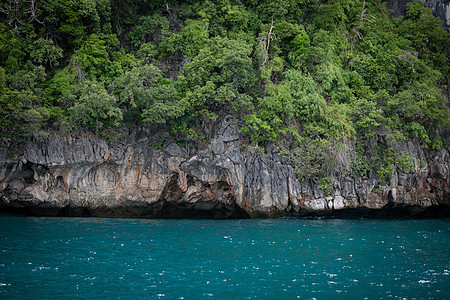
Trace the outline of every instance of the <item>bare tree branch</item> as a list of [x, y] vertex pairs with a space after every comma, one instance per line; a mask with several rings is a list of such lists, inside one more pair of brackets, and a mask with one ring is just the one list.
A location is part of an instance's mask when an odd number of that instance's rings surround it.
[[167, 12], [169, 13], [170, 8], [169, 8], [167, 0], [164, 0], [164, 2]]
[[[366, 1], [364, 0], [363, 5], [358, 24], [354, 30], [355, 31], [355, 35], [360, 39], [364, 38], [363, 37], [363, 35], [359, 30], [362, 25], [363, 21], [366, 21], [371, 23], [375, 21], [376, 19], [375, 17], [369, 14], [366, 14], [367, 9], [365, 6]], [[366, 16], [368, 16], [372, 18], [372, 19], [369, 20]]]
[[29, 0], [31, 1], [26, 1], [30, 3], [30, 7], [24, 10], [25, 15], [26, 14], [30, 14], [30, 20], [27, 22], [30, 23], [34, 21], [35, 21], [43, 25], [44, 25], [44, 23], [37, 19], [37, 15], [36, 15], [38, 10], [36, 2], [36, 0]]
[[274, 29], [273, 22], [273, 18], [272, 16], [271, 26], [267, 35], [261, 35], [259, 40], [261, 48], [262, 53], [264, 58], [262, 65], [266, 65], [268, 63], [269, 59], [269, 53], [270, 41], [276, 38], [275, 34], [272, 33], [273, 29]]
[[[30, 15], [30, 19], [25, 23], [30, 23], [35, 21], [39, 23], [44, 26], [46, 25], [37, 18], [38, 7], [37, 6], [36, 0], [31, 0], [27, 1], [25, 0], [10, 0], [7, 4], [0, 8], [0, 12], [6, 15], [6, 23], [13, 28], [14, 32], [19, 32], [19, 26], [26, 22], [20, 19], [25, 15]], [[24, 4], [28, 4], [25, 6], [28, 8], [23, 8]]]

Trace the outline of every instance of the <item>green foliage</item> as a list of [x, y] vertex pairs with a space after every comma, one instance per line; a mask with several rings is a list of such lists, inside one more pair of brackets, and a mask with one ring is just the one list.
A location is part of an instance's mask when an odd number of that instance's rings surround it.
[[[223, 37], [227, 37], [231, 39], [241, 39], [246, 41], [250, 41], [255, 33], [255, 31], [260, 22], [258, 16], [237, 1], [222, 0], [214, 1], [199, 1], [185, 10], [190, 11], [186, 15], [186, 27], [189, 27], [194, 24], [200, 27], [207, 32], [210, 37], [218, 36]], [[189, 31], [193, 33], [192, 28]]]
[[166, 17], [162, 17], [159, 13], [156, 13], [152, 16], [142, 16], [139, 20], [139, 25], [135, 26], [128, 36], [129, 41], [130, 40], [134, 47], [138, 48], [141, 44], [146, 43], [152, 42], [156, 43], [167, 42], [169, 35], [170, 37], [169, 22]]
[[400, 155], [400, 159], [398, 160], [397, 161], [396, 165], [399, 170], [404, 173], [414, 170], [415, 166], [416, 165], [412, 162], [412, 158], [409, 153], [401, 153]]
[[[212, 136], [216, 122], [228, 115], [233, 115], [249, 148], [262, 149], [267, 141], [285, 147], [293, 161], [302, 168], [295, 168], [300, 177], [309, 175], [324, 179], [331, 168], [332, 143], [360, 139], [376, 148], [398, 140], [419, 139], [433, 149], [443, 147], [444, 143], [436, 133], [450, 127], [448, 96], [450, 64], [450, 35], [443, 30], [441, 22], [419, 1], [409, 2], [406, 17], [391, 19], [382, 1], [319, 0], [241, 1], [230, 0], [182, 1], [38, 0], [34, 2], [19, 0], [0, 3], [0, 128], [3, 139], [13, 139], [58, 124], [74, 129], [82, 127], [100, 133], [125, 122], [128, 126], [144, 123], [166, 128], [174, 139], [193, 149]], [[373, 150], [365, 144], [353, 159], [353, 172], [361, 174], [376, 171], [382, 179], [387, 179], [394, 168], [407, 167], [407, 158]], [[317, 156], [305, 145], [306, 141], [319, 148]], [[302, 159], [311, 164], [309, 169], [303, 164]], [[316, 164], [326, 162], [325, 168]]]
[[416, 82], [387, 101], [386, 111], [401, 120], [397, 126], [401, 128], [410, 138], [419, 138], [426, 143], [430, 143], [426, 128], [437, 126], [444, 126], [450, 129], [449, 117], [449, 109], [445, 99], [443, 98], [435, 87]]
[[68, 107], [73, 104], [76, 98], [77, 81], [77, 77], [76, 70], [72, 64], [64, 69], [56, 71], [53, 77], [47, 82], [47, 86], [44, 92], [44, 96], [50, 104], [55, 105], [59, 104], [63, 107]]
[[178, 78], [177, 83], [184, 96], [183, 104], [186, 109], [185, 113], [192, 116], [191, 121], [198, 120], [205, 126], [210, 126], [220, 112], [227, 109], [230, 113], [238, 108], [251, 108], [251, 98], [245, 93], [254, 84], [256, 75], [250, 56], [252, 49], [244, 42], [227, 38], [215, 37], [193, 58], [191, 62], [184, 65], [182, 74]]
[[[93, 34], [98, 34], [102, 33], [109, 34], [111, 30], [110, 22], [111, 18], [111, 1], [107, 0], [86, 0], [76, 1], [54, 0], [45, 0], [47, 1], [37, 0], [34, 8], [37, 13], [37, 17], [35, 21], [36, 29], [43, 31], [61, 46], [66, 53], [71, 53], [75, 45], [75, 41], [83, 37]], [[25, 1], [19, 1], [27, 4], [28, 11], [31, 10], [29, 2]]]
[[89, 80], [96, 80], [110, 82], [115, 77], [123, 73], [122, 65], [119, 62], [111, 60], [113, 52], [119, 46], [119, 42], [117, 38], [114, 34], [108, 35], [102, 35], [92, 34], [77, 42], [81, 44], [80, 49], [77, 50], [72, 57], [72, 61], [80, 71], [82, 75], [81, 76]]
[[152, 146], [153, 147], [157, 150], [162, 150], [163, 148], [164, 141], [160, 140], [161, 141], [152, 142], [150, 143]]
[[91, 83], [87, 82], [82, 86], [79, 99], [75, 102], [73, 106], [68, 109], [71, 123], [77, 126], [92, 129], [97, 133], [98, 133], [112, 126], [117, 126], [122, 119], [122, 111], [117, 106], [117, 98], [107, 93], [104, 87], [96, 83]]
[[294, 58], [299, 57], [304, 53], [308, 51], [310, 47], [310, 39], [309, 37], [302, 26], [300, 30], [300, 33], [295, 36], [295, 37], [291, 42], [292, 48], [293, 48], [291, 53]]
[[274, 129], [272, 124], [275, 123], [282, 125], [281, 120], [277, 117], [274, 119], [267, 120], [264, 116], [260, 116], [254, 113], [254, 114], [247, 115], [244, 119], [245, 124], [240, 131], [241, 134], [250, 136], [252, 142], [258, 145], [259, 142], [264, 141], [277, 141], [279, 137], [277, 131]]
[[207, 24], [200, 20], [191, 20], [186, 20], [186, 25], [182, 29], [181, 34], [176, 34], [170, 37], [170, 41], [174, 46], [174, 50], [180, 51], [183, 54], [189, 57], [193, 57], [199, 53], [201, 49], [208, 45], [209, 38], [209, 34], [207, 30]]
[[354, 25], [358, 18], [362, 8], [362, 1], [342, 0], [334, 0], [328, 1], [322, 5], [321, 12], [316, 18], [315, 21], [318, 27], [323, 28], [328, 30], [335, 29], [340, 27], [344, 27], [344, 28], [348, 25]]
[[352, 158], [352, 168], [351, 175], [358, 175], [364, 177], [368, 175], [372, 168], [369, 162], [369, 158], [366, 156], [360, 143], [357, 143], [357, 147], [353, 157]]
[[190, 139], [204, 139], [205, 137], [206, 136], [200, 135], [191, 128], [188, 128], [186, 124], [187, 123], [183, 123], [173, 122], [172, 125], [172, 132], [175, 133], [181, 133], [185, 138]]
[[[269, 85], [267, 88], [267, 96], [260, 100], [258, 106], [259, 110], [246, 118], [244, 127], [242, 131], [244, 133], [255, 132], [259, 132], [259, 138], [264, 138], [266, 136], [273, 141], [277, 140], [283, 135], [289, 132], [287, 124], [291, 122], [295, 122], [301, 125], [308, 134], [318, 134], [330, 138], [348, 138], [355, 134], [351, 119], [352, 111], [348, 105], [344, 104], [339, 104], [327, 105], [325, 98], [321, 95], [322, 91], [311, 77], [304, 74], [298, 71], [290, 70], [284, 73], [285, 80], [281, 83], [277, 85]], [[245, 126], [249, 127], [247, 131]], [[254, 133], [251, 136], [256, 137]]]
[[[391, 146], [380, 141], [374, 146], [375, 142], [372, 138], [365, 140], [360, 140], [356, 143], [355, 150], [351, 161], [352, 165], [352, 170], [351, 175], [356, 175], [364, 177], [367, 177], [371, 171], [376, 172], [380, 185], [389, 184], [394, 170], [400, 172], [407, 173], [415, 169], [415, 165], [410, 154], [407, 152], [400, 153]], [[420, 162], [420, 167], [422, 167], [422, 162]]]
[[133, 118], [141, 122], [158, 123], [164, 123], [168, 120], [182, 116], [186, 105], [180, 101], [178, 92], [175, 88], [174, 84], [171, 80], [162, 78], [160, 69], [153, 65], [146, 65], [141, 67], [136, 67], [116, 79], [113, 84], [115, 93], [122, 104], [129, 108], [127, 113], [129, 118]]
[[395, 162], [396, 154], [393, 148], [389, 147], [386, 144], [381, 146], [377, 146], [372, 149], [370, 153], [371, 158], [374, 168], [377, 173], [377, 177], [382, 184], [388, 184], [391, 178], [393, 172], [395, 168]]
[[319, 188], [323, 190], [325, 194], [325, 196], [329, 196], [333, 195], [334, 192], [333, 187], [331, 181], [331, 179], [327, 177], [323, 178], [319, 181]]
[[411, 123], [406, 124], [404, 128], [407, 133], [408, 133], [410, 137], [415, 138], [420, 138], [423, 142], [428, 143], [430, 142], [430, 140], [426, 132], [426, 129], [420, 124], [415, 122], [411, 122]]
[[48, 65], [50, 69], [51, 68], [58, 66], [60, 62], [59, 62], [62, 57], [62, 49], [54, 44], [53, 40], [47, 40], [42, 38], [38, 38], [33, 44], [30, 53], [30, 58], [33, 63], [44, 65]]
[[363, 98], [359, 98], [353, 105], [354, 110], [355, 126], [359, 132], [372, 139], [375, 135], [375, 129], [379, 127], [383, 121], [382, 112], [377, 106], [376, 102]]
[[434, 150], [440, 150], [443, 146], [444, 144], [441, 138], [439, 137], [441, 136], [435, 136], [432, 140], [430, 146], [431, 149]]
[[412, 3], [407, 3], [407, 15], [410, 19], [414, 20], [418, 20], [421, 16], [422, 15], [426, 13], [431, 11], [431, 9], [429, 9], [425, 8], [423, 4], [419, 2], [410, 2]]
[[30, 91], [22, 91], [7, 89], [2, 89], [0, 95], [0, 126], [2, 129], [0, 135], [0, 139], [5, 140], [11, 140], [19, 136], [27, 135], [39, 128], [41, 124], [49, 118], [49, 112], [46, 108], [37, 106], [36, 104], [38, 100], [36, 96]]
[[388, 184], [390, 179], [392, 175], [392, 171], [394, 170], [394, 166], [391, 164], [383, 164], [382, 166], [381, 164], [377, 170], [378, 179], [379, 179], [381, 183]]
[[242, 91], [251, 86], [255, 79], [255, 74], [250, 56], [252, 50], [250, 46], [242, 41], [225, 38], [215, 37], [208, 44], [200, 50], [198, 55], [194, 57], [192, 61], [184, 66], [183, 70], [183, 74], [188, 88], [194, 88], [203, 86], [206, 82], [210, 81], [216, 84], [231, 84], [233, 88]]
[[292, 150], [285, 150], [279, 154], [281, 155], [285, 155], [291, 159], [294, 167], [294, 171], [298, 179], [300, 180], [306, 177], [322, 178], [328, 176], [334, 168], [335, 160], [336, 145], [334, 143], [324, 139], [305, 137], [298, 137], [296, 145]]
[[[5, 140], [12, 140], [18, 137], [26, 136], [39, 129], [50, 117], [50, 112], [45, 103], [41, 97], [42, 91], [42, 85], [45, 80], [45, 69], [41, 66], [36, 66], [28, 62], [20, 67], [20, 63], [13, 68], [0, 68], [0, 139]], [[7, 47], [0, 50], [6, 50], [3, 54], [7, 56], [6, 63], [7, 67], [14, 52]]]

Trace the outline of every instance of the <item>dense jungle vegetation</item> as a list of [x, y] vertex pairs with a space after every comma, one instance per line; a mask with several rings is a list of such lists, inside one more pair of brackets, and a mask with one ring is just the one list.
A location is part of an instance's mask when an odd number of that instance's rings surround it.
[[438, 135], [439, 128], [450, 128], [449, 103], [450, 35], [442, 29], [441, 22], [419, 1], [408, 4], [406, 16], [392, 19], [382, 0], [240, 0], [175, 1], [143, 0], [7, 0], [0, 6], [0, 140], [11, 142], [30, 134], [65, 134], [86, 129], [113, 139], [116, 128], [146, 124], [168, 132], [171, 138], [188, 147], [199, 149], [211, 137], [216, 121], [225, 118], [238, 124], [246, 149], [264, 152], [267, 143], [274, 143], [295, 163], [298, 176], [325, 176], [333, 164], [333, 157], [350, 143], [354, 143], [355, 154], [351, 156], [352, 172], [363, 174], [375, 168], [381, 180], [389, 175], [393, 168], [409, 168], [410, 157], [393, 153], [389, 143], [401, 140], [419, 139], [425, 147], [436, 150], [449, 144]]

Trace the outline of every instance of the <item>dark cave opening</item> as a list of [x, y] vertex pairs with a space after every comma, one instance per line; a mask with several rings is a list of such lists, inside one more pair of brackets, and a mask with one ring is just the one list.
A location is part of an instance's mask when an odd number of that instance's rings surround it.
[[[218, 181], [212, 184], [197, 181], [191, 176], [186, 176], [187, 184], [187, 188], [184, 192], [178, 184], [178, 175], [172, 176], [163, 192], [161, 199], [162, 203], [161, 209], [156, 214], [155, 218], [194, 218], [217, 219], [239, 219], [250, 218], [250, 215], [243, 209], [236, 204], [235, 197], [232, 192], [233, 190], [229, 184], [225, 181]], [[195, 185], [196, 192], [188, 195], [187, 190]]]

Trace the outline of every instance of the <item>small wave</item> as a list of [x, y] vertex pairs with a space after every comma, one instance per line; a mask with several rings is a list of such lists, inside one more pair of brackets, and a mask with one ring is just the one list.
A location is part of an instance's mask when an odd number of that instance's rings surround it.
[[419, 280], [418, 283], [423, 284], [432, 282], [429, 280]]

